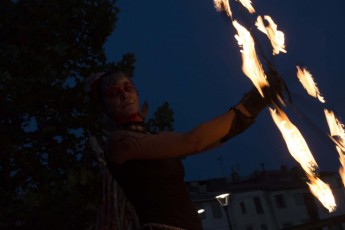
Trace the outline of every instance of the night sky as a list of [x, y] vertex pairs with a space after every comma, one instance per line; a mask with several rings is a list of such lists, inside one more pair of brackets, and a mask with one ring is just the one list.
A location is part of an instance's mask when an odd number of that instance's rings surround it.
[[[175, 113], [175, 131], [180, 132], [188, 131], [201, 123], [221, 114], [237, 103], [245, 92], [253, 85], [241, 71], [242, 59], [230, 19], [215, 10], [212, 0], [178, 0], [170, 1], [152, 0], [148, 1], [132, 0], [123, 0], [118, 2], [121, 10], [116, 28], [104, 47], [109, 61], [119, 61], [122, 55], [129, 52], [134, 53], [137, 59], [134, 80], [140, 93], [141, 101], [147, 100], [150, 104], [151, 114], [167, 100]], [[285, 109], [291, 120], [302, 132], [321, 170], [339, 171], [338, 155], [333, 144], [327, 136], [329, 132], [323, 113], [323, 108], [331, 109], [341, 121], [345, 120], [344, 62], [345, 44], [344, 22], [345, 16], [342, 12], [345, 7], [344, 0], [331, 0], [327, 1], [315, 0], [252, 0], [257, 13], [253, 16], [240, 9], [235, 1], [230, 1], [234, 16], [241, 24], [248, 25], [259, 38], [264, 36], [259, 33], [253, 24], [257, 16], [270, 15], [281, 31], [285, 34], [287, 54], [281, 54], [273, 58], [273, 62], [291, 92], [293, 105]], [[296, 166], [297, 162], [290, 155], [279, 131], [274, 124], [268, 110], [264, 110], [259, 116], [256, 123], [247, 131], [229, 141], [219, 148], [197, 155], [188, 157], [183, 161], [186, 169], [186, 180], [208, 179], [228, 175], [235, 169], [241, 176], [247, 176], [255, 170], [262, 170], [262, 163], [267, 171], [279, 169], [281, 165]], [[322, 104], [308, 95], [296, 77], [296, 65], [305, 67], [311, 72], [326, 103]], [[266, 53], [271, 51], [265, 40], [260, 43]]]

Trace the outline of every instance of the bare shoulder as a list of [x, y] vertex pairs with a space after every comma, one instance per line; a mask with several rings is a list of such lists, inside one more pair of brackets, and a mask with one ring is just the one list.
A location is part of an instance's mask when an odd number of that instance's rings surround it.
[[180, 133], [170, 132], [163, 132], [156, 134], [148, 134], [129, 131], [115, 131], [109, 137], [107, 143], [107, 155], [112, 162], [116, 164], [121, 164], [128, 160], [139, 159], [164, 159], [188, 155], [196, 152], [196, 141], [192, 138]]
[[152, 134], [146, 133], [142, 133], [130, 131], [122, 130], [118, 130], [120, 131], [115, 131], [111, 133], [108, 137], [106, 147], [107, 151], [106, 151], [110, 159], [116, 163], [121, 163], [126, 160], [126, 158], [130, 157], [131, 152], [136, 152], [140, 151], [140, 140], [151, 135]]
[[108, 138], [108, 141], [119, 141], [124, 140], [128, 138], [132, 139], [132, 138], [136, 139], [137, 138], [142, 138], [147, 136], [151, 134], [147, 133], [144, 133], [131, 131], [123, 130], [117, 130], [119, 131], [115, 131], [111, 132]]

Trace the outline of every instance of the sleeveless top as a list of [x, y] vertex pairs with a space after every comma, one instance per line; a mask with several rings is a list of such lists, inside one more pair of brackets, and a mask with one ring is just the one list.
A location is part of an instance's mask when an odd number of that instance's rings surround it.
[[129, 160], [121, 164], [116, 164], [107, 160], [107, 165], [112, 175], [121, 186], [130, 202], [131, 202], [135, 209], [141, 225], [148, 223], [155, 223], [164, 224], [191, 230], [202, 230], [201, 221], [199, 217], [195, 206], [189, 196], [189, 192], [184, 180], [185, 173], [181, 159], [144, 160]]

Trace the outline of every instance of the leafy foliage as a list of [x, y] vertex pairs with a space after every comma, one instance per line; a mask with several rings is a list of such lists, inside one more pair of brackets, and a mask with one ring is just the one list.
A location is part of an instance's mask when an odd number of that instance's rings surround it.
[[[108, 125], [106, 121], [92, 103], [92, 99], [85, 96], [84, 81], [91, 73], [113, 69], [118, 69], [132, 76], [135, 59], [133, 54], [125, 54], [118, 63], [107, 63], [103, 47], [106, 40], [115, 27], [119, 10], [116, 6], [116, 0], [2, 0], [0, 6], [0, 134], [0, 229], [94, 229], [101, 197], [102, 181], [99, 168], [98, 158], [89, 143], [87, 131], [91, 132], [93, 136], [103, 137], [102, 129]], [[158, 130], [165, 129], [161, 122], [168, 122], [167, 131], [172, 129], [172, 111], [165, 105], [159, 110], [170, 117], [165, 121], [160, 115], [155, 114], [157, 122], [150, 118], [151, 126]]]
[[174, 129], [173, 125], [174, 121], [174, 117], [173, 119], [174, 114], [173, 110], [170, 107], [168, 102], [164, 102], [160, 107], [158, 107], [154, 114], [153, 118], [149, 119], [147, 122], [147, 129], [153, 132], [168, 131], [173, 131]]
[[118, 68], [127, 72], [133, 71], [134, 56], [130, 54], [124, 55], [122, 61], [113, 64], [107, 63], [103, 48], [106, 39], [114, 29], [119, 9], [115, 6], [116, 0], [49, 0], [1, 0], [0, 5], [0, 122], [1, 137], [0, 142], [0, 207], [0, 229], [90, 229], [96, 222], [97, 207], [100, 197], [101, 182], [97, 162], [97, 158], [89, 146], [85, 130], [89, 130], [97, 136], [105, 122], [93, 107], [83, 91], [84, 81], [91, 73], [110, 68]]

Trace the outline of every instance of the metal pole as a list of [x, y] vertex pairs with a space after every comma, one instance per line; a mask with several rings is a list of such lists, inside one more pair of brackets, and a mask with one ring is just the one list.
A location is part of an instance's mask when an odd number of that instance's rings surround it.
[[228, 206], [223, 206], [224, 210], [226, 214], [227, 219], [229, 228], [229, 230], [232, 230], [232, 227], [230, 219], [228, 210]]

